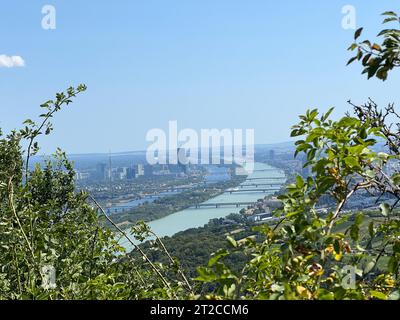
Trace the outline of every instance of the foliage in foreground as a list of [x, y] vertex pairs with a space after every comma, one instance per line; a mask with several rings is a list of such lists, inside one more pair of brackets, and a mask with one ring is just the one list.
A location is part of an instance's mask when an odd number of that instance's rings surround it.
[[[40, 117], [39, 124], [29, 119], [25, 123], [26, 127], [5, 136], [0, 135], [0, 299], [113, 299], [178, 298], [189, 293], [190, 285], [186, 287], [180, 282], [167, 279], [165, 275], [168, 268], [148, 261], [146, 254], [136, 260], [124, 254], [124, 249], [117, 243], [115, 233], [104, 227], [98, 213], [88, 202], [88, 194], [75, 191], [75, 174], [72, 165], [60, 150], [42, 166], [36, 165], [35, 170], [30, 170], [29, 160], [40, 150], [36, 140], [37, 136], [50, 134], [52, 130], [50, 120], [62, 107], [70, 104], [76, 95], [87, 89], [82, 85], [76, 89], [70, 88], [64, 93], [59, 93], [54, 101], [48, 101], [41, 106], [45, 111]], [[28, 146], [28, 150], [24, 153], [21, 146], [24, 141]]]
[[384, 81], [387, 79], [389, 72], [395, 68], [400, 67], [400, 53], [399, 49], [400, 45], [400, 30], [398, 29], [400, 22], [400, 18], [396, 12], [388, 11], [381, 14], [384, 16], [383, 25], [396, 25], [397, 28], [389, 27], [381, 30], [377, 36], [384, 39], [379, 43], [369, 40], [357, 41], [362, 34], [364, 28], [359, 28], [355, 33], [354, 37], [355, 41], [349, 48], [350, 51], [356, 51], [356, 55], [349, 60], [348, 65], [356, 61], [360, 61], [364, 68], [362, 73], [367, 75], [369, 79], [375, 76], [376, 77]]
[[[286, 195], [280, 196], [285, 208], [276, 214], [282, 218], [277, 226], [264, 225], [257, 230], [267, 238], [260, 244], [251, 239], [239, 242], [229, 239], [233, 248], [230, 252], [222, 250], [213, 255], [206, 267], [199, 268], [198, 280], [208, 283], [217, 283], [218, 289], [207, 298], [278, 299], [400, 299], [399, 267], [400, 263], [400, 217], [395, 209], [400, 200], [400, 118], [392, 103], [382, 110], [370, 99], [365, 105], [356, 105], [350, 102], [354, 110], [354, 116], [348, 115], [337, 121], [330, 120], [331, 108], [327, 113], [320, 115], [317, 109], [308, 111], [293, 128], [292, 137], [296, 137], [296, 155], [303, 154], [308, 158], [305, 167], [312, 171], [308, 178], [297, 177], [295, 184], [288, 186]], [[400, 65], [400, 29], [383, 29], [377, 36], [384, 38], [381, 45], [369, 40], [353, 43], [349, 49], [358, 53], [348, 62], [360, 61], [364, 67], [363, 73], [367, 73], [369, 78], [376, 77], [381, 80], [386, 80], [389, 72]], [[381, 218], [366, 218], [363, 212], [348, 214], [345, 210], [346, 203], [361, 191], [378, 197], [381, 213]], [[246, 253], [250, 261], [239, 273], [233, 272], [224, 264], [224, 258], [237, 250]], [[324, 196], [335, 201], [335, 206], [325, 213], [317, 208]], [[384, 24], [400, 22], [399, 16], [393, 12], [384, 12]], [[386, 152], [376, 152], [378, 142], [384, 142]], [[355, 41], [360, 37], [363, 29], [355, 31]], [[389, 203], [379, 202], [383, 198], [392, 199]], [[362, 227], [368, 219], [367, 229]]]
[[[279, 224], [273, 227], [265, 225], [256, 229], [265, 236], [265, 241], [259, 244], [250, 238], [240, 243], [231, 238], [232, 252], [239, 250], [246, 253], [251, 261], [238, 273], [233, 272], [222, 262], [230, 253], [225, 250], [216, 253], [205, 268], [199, 268], [199, 281], [219, 283], [219, 290], [208, 298], [273, 299], [399, 299], [400, 218], [393, 210], [400, 199], [400, 175], [398, 171], [390, 175], [386, 173], [387, 164], [399, 160], [399, 136], [392, 136], [385, 121], [385, 113], [381, 113], [370, 104], [356, 108], [357, 117], [346, 116], [337, 121], [330, 120], [329, 115], [332, 110], [319, 116], [316, 110], [309, 111], [293, 129], [292, 136], [302, 137], [297, 143], [297, 153], [304, 152], [308, 160], [306, 166], [311, 168], [313, 174], [306, 179], [298, 176], [295, 184], [287, 186], [287, 194], [280, 196], [285, 208], [276, 214], [282, 217]], [[365, 217], [362, 212], [350, 214], [344, 212], [344, 207], [354, 194], [366, 191], [378, 195], [390, 194], [393, 202], [380, 204], [382, 217], [369, 219], [368, 232], [361, 233], [360, 229]], [[317, 208], [320, 198], [327, 195], [335, 201], [335, 206], [327, 213]], [[387, 154], [373, 151], [378, 139], [385, 139], [388, 149]], [[377, 267], [382, 260], [386, 261], [383, 266]], [[386, 112], [390, 114], [389, 107]]]

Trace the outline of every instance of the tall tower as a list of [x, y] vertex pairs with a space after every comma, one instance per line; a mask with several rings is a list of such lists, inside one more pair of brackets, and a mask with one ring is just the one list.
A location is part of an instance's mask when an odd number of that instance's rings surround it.
[[111, 150], [109, 150], [109, 173], [108, 171], [109, 179], [110, 196], [110, 206], [112, 203], [113, 197], [112, 180], [112, 165], [111, 154]]

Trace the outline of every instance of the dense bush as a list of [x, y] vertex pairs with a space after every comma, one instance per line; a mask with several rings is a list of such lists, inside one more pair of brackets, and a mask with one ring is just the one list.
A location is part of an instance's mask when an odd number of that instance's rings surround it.
[[[31, 120], [25, 121], [26, 127], [19, 131], [14, 131], [5, 137], [0, 134], [0, 299], [129, 299], [152, 298], [178, 298], [182, 290], [186, 296], [190, 286], [183, 290], [184, 286], [165, 277], [166, 269], [151, 262], [143, 252], [141, 259], [133, 261], [132, 257], [125, 257], [123, 248], [118, 245], [114, 231], [104, 227], [104, 223], [96, 210], [89, 203], [87, 194], [83, 192], [75, 192], [75, 174], [72, 165], [60, 150], [42, 166], [38, 164], [32, 171], [28, 161], [39, 149], [36, 138], [43, 134], [50, 134], [52, 127], [49, 121], [62, 107], [69, 104], [76, 95], [84, 91], [86, 87], [81, 85], [77, 89], [69, 88], [66, 93], [59, 93], [54, 101], [48, 101], [41, 106], [45, 111], [39, 124]], [[25, 154], [21, 146], [24, 142], [29, 146]]]
[[[398, 213], [395, 209], [400, 200], [400, 117], [391, 104], [381, 110], [374, 101], [370, 100], [362, 106], [351, 103], [355, 115], [349, 114], [336, 121], [330, 119], [331, 109], [321, 116], [317, 110], [310, 110], [300, 117], [300, 122], [293, 127], [292, 136], [298, 138], [295, 155], [304, 154], [307, 159], [305, 167], [311, 169], [312, 174], [305, 178], [298, 176], [294, 184], [288, 186], [286, 194], [280, 197], [284, 204], [284, 209], [276, 214], [283, 217], [278, 225], [272, 227], [267, 225], [258, 228], [259, 232], [267, 238], [261, 244], [250, 239], [244, 244], [231, 240], [232, 252], [245, 252], [251, 259], [240, 272], [233, 272], [223, 261], [231, 254], [226, 250], [218, 251], [210, 260], [207, 267], [199, 268], [198, 280], [219, 285], [216, 291], [208, 297], [215, 298], [280, 299], [400, 299], [399, 285], [400, 241], [400, 221]], [[368, 76], [386, 80], [389, 72], [400, 65], [400, 29], [385, 29], [378, 35], [384, 38], [381, 45], [366, 40], [360, 43], [355, 43], [348, 49], [357, 51], [357, 55], [348, 62], [361, 61]], [[358, 193], [367, 191], [379, 198], [381, 217], [366, 217], [362, 212], [350, 213], [344, 211], [345, 204]], [[329, 197], [333, 202], [332, 210], [327, 214], [317, 210], [317, 205], [323, 197]], [[386, 12], [384, 23], [400, 22], [399, 17], [393, 12]], [[385, 143], [385, 152], [374, 151], [378, 141]], [[362, 28], [355, 32], [355, 41], [361, 36]], [[394, 200], [385, 203], [384, 198]]]

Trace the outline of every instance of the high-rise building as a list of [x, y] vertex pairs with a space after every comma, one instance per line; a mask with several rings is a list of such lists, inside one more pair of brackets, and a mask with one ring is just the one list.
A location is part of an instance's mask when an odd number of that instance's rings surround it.
[[135, 172], [136, 170], [136, 175], [137, 177], [142, 176], [144, 176], [144, 165], [142, 164], [137, 164], [136, 168]]
[[116, 170], [116, 178], [120, 180], [123, 180], [127, 178], [127, 176], [128, 168], [126, 167], [118, 167]]
[[96, 166], [96, 171], [95, 175], [96, 179], [100, 180], [104, 180], [106, 177], [106, 164], [104, 163], [98, 163]]
[[129, 168], [127, 168], [127, 173], [126, 177], [128, 180], [132, 180], [135, 179], [136, 175], [136, 173], [135, 168], [131, 167]]
[[88, 172], [83, 172], [75, 171], [76, 180], [85, 180], [89, 179], [90, 175], [90, 173]]

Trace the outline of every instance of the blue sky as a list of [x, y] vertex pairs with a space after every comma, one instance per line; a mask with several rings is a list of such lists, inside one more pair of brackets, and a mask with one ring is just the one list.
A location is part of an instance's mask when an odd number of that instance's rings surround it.
[[[255, 143], [270, 143], [288, 140], [290, 127], [307, 108], [317, 107], [323, 110], [336, 106], [336, 117], [348, 110], [347, 99], [360, 103], [370, 96], [380, 103], [399, 102], [399, 75], [394, 73], [386, 83], [370, 80], [360, 75], [361, 66], [344, 66], [350, 55], [346, 50], [352, 40], [353, 31], [341, 28], [342, 6], [349, 4], [354, 5], [357, 11], [357, 25], [366, 27], [366, 35], [372, 37], [379, 31], [381, 19], [379, 15], [382, 11], [400, 9], [399, 3], [388, 0], [317, 1], [313, 0], [250, 1], [228, 0], [181, 0], [57, 1], [15, 0], [2, 3], [0, 14], [0, 55], [21, 56], [25, 62], [25, 68], [0, 68], [0, 126], [5, 131], [18, 127], [25, 118], [33, 118], [41, 112], [39, 105], [67, 86], [86, 83], [89, 90], [55, 118], [55, 133], [50, 137], [40, 141], [44, 152], [51, 153], [58, 146], [70, 153], [86, 153], [145, 149], [148, 144], [145, 139], [147, 131], [153, 128], [167, 128], [169, 120], [177, 120], [180, 129], [225, 128], [255, 128]], [[41, 29], [42, 6], [46, 4], [54, 5], [57, 11], [57, 30]]]

